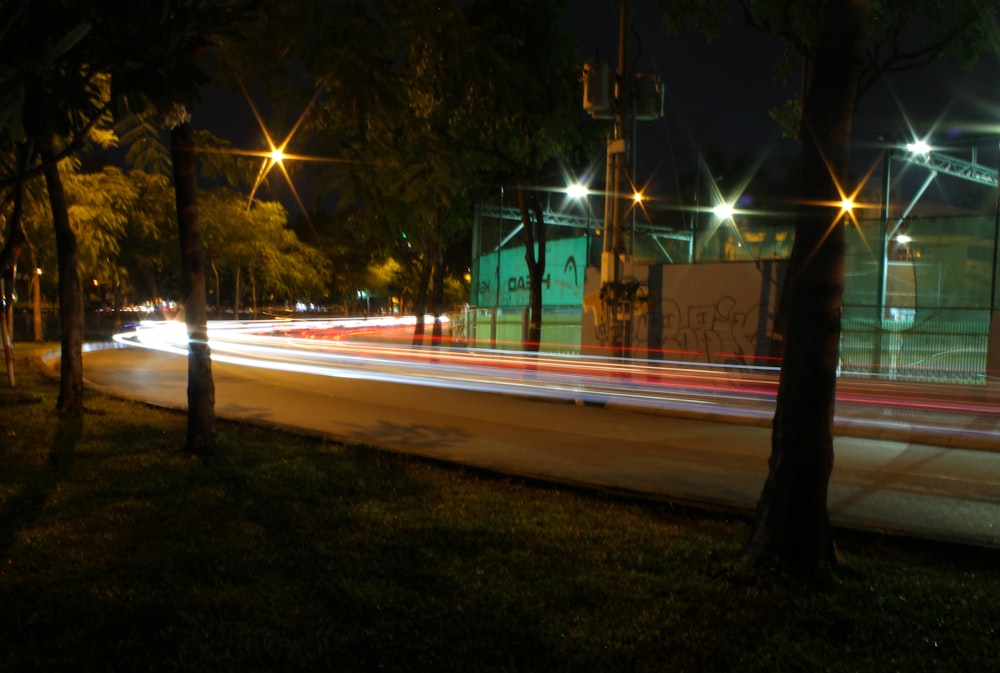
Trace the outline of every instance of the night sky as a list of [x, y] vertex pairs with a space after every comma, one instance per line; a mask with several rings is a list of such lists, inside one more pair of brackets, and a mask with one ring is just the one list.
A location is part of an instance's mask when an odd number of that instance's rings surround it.
[[[795, 152], [793, 142], [781, 139], [780, 130], [768, 113], [789, 95], [772, 78], [772, 72], [781, 55], [781, 44], [733, 20], [712, 43], [697, 35], [668, 36], [663, 31], [652, 0], [633, 0], [633, 28], [630, 56], [635, 72], [656, 72], [663, 79], [666, 100], [664, 120], [639, 123], [637, 131], [637, 180], [652, 180], [655, 190], [675, 191], [678, 177], [693, 172], [699, 152], [748, 157], [766, 153], [775, 164]], [[939, 63], [919, 70], [885, 77], [863, 98], [855, 118], [854, 158], [862, 172], [878, 153], [878, 137], [900, 134], [910, 123], [919, 134], [936, 129], [934, 140], [963, 143], [979, 138], [979, 161], [996, 165], [996, 142], [982, 137], [996, 135], [1000, 127], [1000, 60], [991, 56], [972, 72], [964, 72], [951, 62]], [[619, 6], [617, 0], [571, 0], [566, 25], [581, 38], [581, 62], [599, 55], [616, 67]], [[241, 98], [208, 90], [195, 122], [247, 149], [263, 142], [248, 104]], [[952, 152], [965, 159], [970, 151], [967, 143]], [[271, 197], [286, 197], [275, 179]]]
[[[657, 72], [665, 84], [665, 118], [659, 122], [640, 122], [637, 141], [639, 181], [652, 178], [660, 188], [670, 191], [677, 175], [692, 172], [698, 152], [750, 157], [766, 154], [774, 164], [795, 153], [795, 143], [781, 138], [781, 131], [768, 113], [790, 95], [771, 76], [781, 59], [782, 44], [733, 20], [712, 43], [699, 35], [665, 35], [652, 0], [633, 0], [633, 40], [630, 52], [636, 71]], [[863, 96], [855, 116], [853, 156], [856, 172], [863, 173], [881, 152], [880, 137], [901, 136], [910, 125], [919, 134], [934, 132], [933, 141], [958, 144], [948, 151], [961, 159], [971, 157], [970, 143], [975, 139], [980, 163], [997, 166], [995, 135], [1000, 134], [1000, 58], [986, 57], [974, 71], [968, 73], [949, 60], [909, 72], [885, 76]], [[583, 40], [583, 57], [592, 57], [596, 49], [613, 64], [617, 64], [617, 32], [619, 4], [614, 0], [582, 0], [573, 3], [568, 24]]]

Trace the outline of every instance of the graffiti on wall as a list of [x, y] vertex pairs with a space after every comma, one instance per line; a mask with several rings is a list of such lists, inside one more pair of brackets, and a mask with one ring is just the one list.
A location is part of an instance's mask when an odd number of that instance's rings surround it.
[[690, 305], [684, 307], [673, 299], [666, 299], [661, 303], [662, 317], [659, 350], [664, 353], [664, 358], [720, 364], [753, 364], [761, 338], [766, 337], [767, 327], [759, 304], [741, 306], [739, 301], [731, 296], [723, 296], [710, 303]]
[[[719, 364], [761, 364], [760, 358], [769, 354], [771, 329], [779, 277], [778, 267], [762, 264], [729, 264], [725, 265], [690, 265], [683, 267], [652, 266], [640, 269], [630, 281], [636, 282], [648, 298], [649, 311], [637, 306], [625, 324], [627, 346], [639, 357]], [[596, 273], [588, 275], [583, 310], [584, 346], [606, 346], [608, 342], [608, 325], [600, 297], [599, 279]]]

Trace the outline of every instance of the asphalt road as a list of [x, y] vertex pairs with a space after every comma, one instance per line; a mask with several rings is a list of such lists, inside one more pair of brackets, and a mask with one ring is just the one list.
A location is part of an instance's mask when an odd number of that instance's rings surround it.
[[[348, 379], [237, 366], [215, 362], [216, 411], [220, 418], [271, 425], [529, 478], [672, 501], [752, 511], [766, 476], [770, 436], [768, 428], [644, 413], [620, 407], [606, 408], [430, 387]], [[910, 441], [889, 441], [841, 436], [835, 442], [836, 460], [828, 501], [834, 525], [993, 547], [1000, 546], [1000, 452], [929, 446]], [[116, 395], [181, 409], [186, 407], [186, 358], [132, 347], [86, 352], [83, 365], [88, 385]]]

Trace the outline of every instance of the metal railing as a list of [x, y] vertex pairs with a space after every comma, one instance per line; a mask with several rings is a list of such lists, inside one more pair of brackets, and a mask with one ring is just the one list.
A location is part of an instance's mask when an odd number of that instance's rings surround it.
[[900, 380], [926, 382], [985, 384], [989, 331], [989, 320], [935, 321], [919, 322], [884, 320], [857, 318], [843, 318], [840, 348], [840, 374], [847, 377], [873, 377], [885, 380]]

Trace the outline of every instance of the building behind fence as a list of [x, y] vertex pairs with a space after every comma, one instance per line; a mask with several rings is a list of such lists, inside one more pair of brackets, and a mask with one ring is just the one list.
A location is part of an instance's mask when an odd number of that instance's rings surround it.
[[[998, 375], [1000, 348], [997, 290], [997, 217], [991, 216], [898, 217], [887, 223], [885, 215], [847, 225], [840, 375], [895, 380], [981, 384]], [[623, 280], [635, 289], [637, 302], [627, 321], [627, 351], [631, 357], [665, 360], [776, 365], [771, 340], [774, 317], [794, 236], [790, 216], [734, 216], [721, 221], [705, 216], [667, 225], [634, 222], [627, 236], [629, 253]], [[598, 266], [603, 234], [589, 204], [573, 209], [546, 209], [548, 259], [543, 289], [542, 351], [601, 354], [608, 344], [599, 315], [600, 274]], [[527, 324], [528, 285], [519, 211], [500, 204], [484, 204], [477, 213], [474, 241], [471, 296], [466, 328], [470, 346], [519, 349]]]

